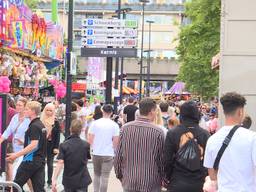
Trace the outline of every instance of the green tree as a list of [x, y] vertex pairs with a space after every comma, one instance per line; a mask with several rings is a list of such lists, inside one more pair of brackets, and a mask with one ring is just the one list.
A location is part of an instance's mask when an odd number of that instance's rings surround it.
[[221, 4], [221, 0], [193, 0], [185, 4], [185, 16], [191, 21], [190, 24], [181, 27], [181, 31], [179, 35], [179, 44], [177, 48], [177, 52], [179, 56], [179, 61], [181, 65], [179, 74], [177, 79], [182, 81], [186, 83], [187, 89], [193, 93], [201, 96], [205, 99], [218, 94], [218, 88], [219, 76], [218, 71], [211, 70], [211, 61], [212, 57], [218, 53], [220, 48], [220, 20]]
[[40, 0], [25, 0], [26, 5], [29, 5], [27, 6], [33, 10], [37, 8], [39, 1]]

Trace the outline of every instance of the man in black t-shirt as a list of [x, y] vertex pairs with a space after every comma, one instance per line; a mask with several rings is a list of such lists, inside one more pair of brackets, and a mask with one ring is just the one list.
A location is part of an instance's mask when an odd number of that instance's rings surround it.
[[123, 112], [124, 118], [124, 122], [127, 123], [127, 122], [134, 121], [135, 119], [135, 114], [138, 109], [138, 107], [134, 105], [134, 98], [132, 97], [131, 96], [128, 100], [128, 105], [124, 108]]
[[24, 149], [19, 152], [15, 153], [7, 154], [7, 161], [13, 161], [20, 156], [24, 156], [23, 160], [18, 169], [14, 181], [16, 183], [21, 187], [30, 179], [31, 179], [34, 191], [37, 192], [44, 192], [45, 176], [45, 167], [46, 145], [46, 130], [43, 124], [38, 117], [41, 112], [41, 104], [35, 101], [32, 101], [27, 103], [25, 112], [27, 117], [30, 118], [31, 122], [25, 134]]
[[70, 129], [71, 135], [65, 142], [60, 145], [59, 150], [60, 151], [58, 157], [57, 156], [58, 162], [56, 168], [54, 171], [52, 179], [52, 191], [57, 191], [56, 186], [58, 177], [64, 164], [63, 183], [65, 192], [71, 192], [76, 191], [83, 192], [87, 192], [88, 186], [92, 181], [87, 168], [87, 161], [91, 158], [90, 153], [90, 146], [87, 142], [82, 140], [79, 136], [81, 132], [83, 125], [81, 120], [73, 120], [71, 124], [71, 128]]

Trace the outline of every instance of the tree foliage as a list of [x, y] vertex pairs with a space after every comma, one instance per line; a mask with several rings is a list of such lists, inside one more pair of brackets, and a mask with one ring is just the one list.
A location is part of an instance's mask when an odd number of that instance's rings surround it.
[[25, 0], [26, 5], [33, 10], [36, 9], [39, 2], [39, 0]]
[[180, 67], [180, 71], [178, 76], [178, 80], [184, 81], [188, 90], [203, 97], [205, 99], [206, 99], [212, 96], [216, 96], [218, 92], [218, 84], [219, 76], [218, 71], [211, 70], [211, 61], [212, 57], [218, 53], [220, 48], [220, 20], [221, 0], [193, 0], [186, 4], [185, 16], [191, 21], [190, 24], [183, 26], [179, 35], [179, 45], [177, 49], [177, 52], [179, 56]]

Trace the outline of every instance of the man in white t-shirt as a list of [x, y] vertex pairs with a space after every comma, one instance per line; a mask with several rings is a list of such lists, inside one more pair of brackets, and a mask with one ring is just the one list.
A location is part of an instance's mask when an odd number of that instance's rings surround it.
[[113, 112], [112, 105], [107, 104], [102, 107], [103, 114], [103, 118], [97, 120], [92, 123], [89, 129], [89, 142], [92, 146], [93, 161], [94, 173], [94, 192], [107, 192], [108, 182], [109, 177], [113, 164], [114, 150], [117, 145], [119, 137], [119, 128], [118, 124], [111, 120], [111, 116]]
[[213, 169], [214, 163], [218, 153], [222, 145], [224, 140], [229, 133], [232, 128], [236, 125], [240, 125], [243, 119], [244, 115], [244, 107], [246, 103], [246, 99], [242, 96], [236, 93], [232, 92], [224, 95], [220, 100], [221, 104], [222, 104], [225, 116], [225, 125], [208, 140], [206, 149], [205, 154], [204, 162], [204, 166], [209, 169], [209, 175], [214, 184], [217, 180], [218, 188], [219, 192], [256, 192], [256, 176], [255, 172], [256, 164], [256, 134], [242, 127], [238, 128], [231, 140], [228, 146], [221, 157], [218, 170]]

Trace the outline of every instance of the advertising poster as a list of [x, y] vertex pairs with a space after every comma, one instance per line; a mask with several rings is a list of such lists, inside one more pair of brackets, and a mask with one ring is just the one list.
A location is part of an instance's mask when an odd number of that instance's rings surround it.
[[[1, 134], [3, 133], [6, 128], [7, 106], [7, 95], [3, 94], [0, 94], [0, 128]], [[0, 165], [0, 173], [4, 172], [5, 170], [5, 164], [6, 152], [5, 148], [6, 150], [6, 145], [5, 143], [1, 145], [0, 150], [0, 160], [1, 158]]]

